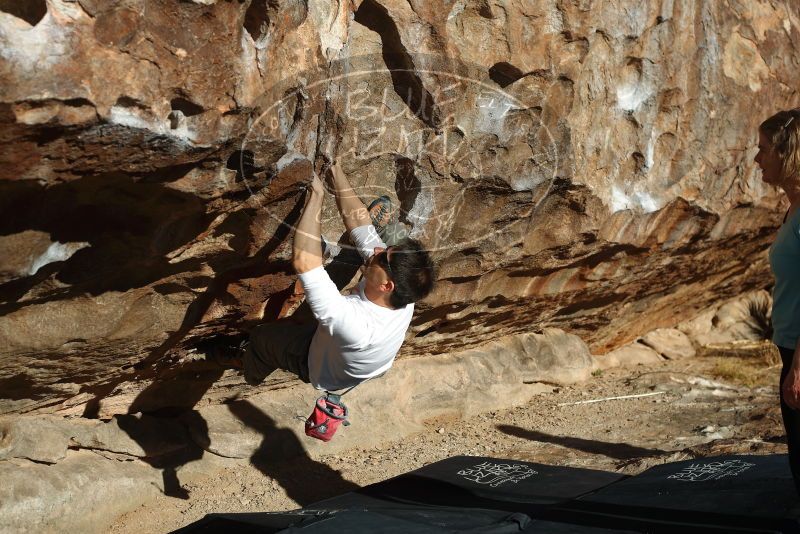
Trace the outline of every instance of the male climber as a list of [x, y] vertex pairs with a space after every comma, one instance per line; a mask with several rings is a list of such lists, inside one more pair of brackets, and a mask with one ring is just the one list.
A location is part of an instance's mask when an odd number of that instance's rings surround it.
[[314, 173], [294, 238], [292, 262], [316, 322], [299, 325], [284, 321], [260, 325], [252, 330], [239, 364], [234, 357], [227, 362], [243, 370], [246, 382], [257, 385], [278, 368], [292, 372], [318, 389], [336, 391], [351, 387], [385, 372], [390, 368], [403, 341], [413, 314], [414, 302], [430, 294], [434, 281], [433, 264], [428, 253], [418, 241], [406, 238], [388, 247], [380, 235], [395, 237], [386, 229], [390, 219], [391, 203], [387, 197], [380, 197], [367, 208], [355, 193], [338, 165], [331, 166], [330, 185], [351, 241], [364, 261], [362, 279], [349, 296], [341, 295], [323, 267], [321, 232], [321, 212], [325, 188], [320, 178]]

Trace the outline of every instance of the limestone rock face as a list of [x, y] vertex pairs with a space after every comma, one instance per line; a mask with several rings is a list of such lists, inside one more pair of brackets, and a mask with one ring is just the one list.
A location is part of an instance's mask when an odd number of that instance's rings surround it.
[[[781, 217], [780, 195], [761, 184], [754, 162], [757, 123], [776, 110], [798, 105], [800, 10], [794, 2], [540, 1], [458, 0], [446, 3], [411, 0], [313, 1], [34, 0], [0, 3], [0, 394], [0, 413], [61, 413], [92, 417], [173, 407], [184, 408], [241, 390], [243, 385], [193, 361], [197, 345], [213, 336], [233, 334], [285, 313], [296, 297], [290, 263], [292, 226], [299, 216], [309, 172], [336, 157], [363, 199], [387, 193], [399, 207], [403, 229], [432, 248], [439, 266], [437, 290], [419, 307], [400, 357], [470, 350], [496, 338], [558, 328], [581, 337], [596, 354], [612, 350], [655, 328], [672, 326], [711, 304], [770, 283], [764, 252]], [[323, 232], [333, 244], [344, 232], [330, 201], [324, 209]], [[331, 266], [342, 286], [352, 281], [354, 269]]]
[[704, 347], [722, 344], [770, 339], [772, 334], [770, 320], [772, 301], [770, 294], [765, 289], [747, 293], [739, 297], [706, 310], [690, 320], [684, 321], [678, 325], [678, 329], [692, 339], [699, 347]]
[[[106, 525], [110, 517], [129, 511], [131, 502], [139, 502], [158, 495], [163, 487], [161, 474], [145, 465], [131, 462], [110, 462], [98, 454], [84, 450], [69, 453], [65, 460], [55, 465], [28, 463], [0, 462], [0, 474], [5, 482], [0, 489], [0, 500], [4, 512], [3, 523], [5, 528], [14, 532], [56, 532], [60, 530], [59, 523], [64, 516], [71, 530], [83, 532], [99, 532], [98, 525]], [[54, 501], [53, 495], [61, 496], [63, 501]]]
[[143, 458], [162, 456], [185, 447], [188, 437], [183, 429], [170, 422], [148, 416], [120, 415], [107, 422], [79, 419], [69, 422], [59, 417], [48, 416], [28, 417], [0, 417], [0, 460], [27, 459], [42, 463], [55, 463], [67, 457], [68, 447], [94, 449]]

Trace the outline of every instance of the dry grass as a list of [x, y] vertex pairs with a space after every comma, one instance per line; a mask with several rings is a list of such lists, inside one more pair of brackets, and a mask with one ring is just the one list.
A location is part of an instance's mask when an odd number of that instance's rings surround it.
[[705, 357], [735, 357], [765, 362], [769, 365], [776, 365], [780, 363], [780, 355], [776, 346], [770, 341], [762, 340], [764, 341], [735, 341], [730, 343], [720, 344], [711, 344], [699, 349], [698, 355]]
[[729, 382], [751, 388], [760, 386], [773, 385], [777, 379], [780, 363], [780, 356], [775, 346], [766, 340], [757, 342], [739, 342], [723, 345], [705, 347], [701, 356], [711, 358], [714, 363], [711, 373], [716, 377]]

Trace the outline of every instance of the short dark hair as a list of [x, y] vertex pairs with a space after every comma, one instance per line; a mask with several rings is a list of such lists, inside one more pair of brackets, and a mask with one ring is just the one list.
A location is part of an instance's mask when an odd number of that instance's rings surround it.
[[390, 296], [390, 304], [397, 309], [424, 298], [432, 291], [435, 279], [434, 265], [429, 253], [425, 250], [419, 241], [408, 238], [391, 247], [391, 254], [389, 258], [389, 264], [391, 271], [391, 277], [395, 287]]

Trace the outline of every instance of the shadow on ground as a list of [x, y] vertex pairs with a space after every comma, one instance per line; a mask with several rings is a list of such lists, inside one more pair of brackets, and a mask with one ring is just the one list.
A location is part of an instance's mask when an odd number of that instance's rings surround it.
[[625, 460], [633, 458], [657, 456], [668, 453], [669, 451], [639, 447], [623, 443], [612, 443], [567, 436], [556, 436], [533, 430], [527, 430], [513, 425], [498, 425], [497, 429], [505, 434], [533, 441], [549, 443], [592, 454], [598, 454], [621, 460]]
[[259, 447], [250, 459], [252, 465], [265, 475], [277, 481], [285, 490], [288, 496], [302, 506], [337, 495], [359, 489], [359, 486], [343, 478], [340, 472], [310, 458], [302, 444], [295, 434], [287, 428], [279, 428], [271, 417], [248, 401], [240, 400], [228, 404], [230, 412], [247, 426], [263, 434], [264, 438]]

